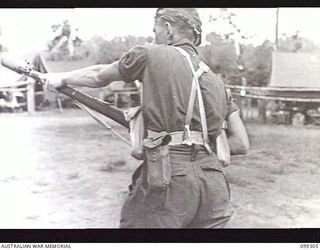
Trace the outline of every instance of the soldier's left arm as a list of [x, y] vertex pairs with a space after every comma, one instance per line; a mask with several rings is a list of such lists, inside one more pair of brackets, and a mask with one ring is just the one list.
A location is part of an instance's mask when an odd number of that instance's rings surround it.
[[230, 149], [231, 155], [243, 155], [248, 153], [249, 149], [249, 139], [244, 125], [240, 117], [239, 112], [240, 111], [235, 111], [228, 116], [227, 121], [228, 126], [227, 133], [228, 140]]

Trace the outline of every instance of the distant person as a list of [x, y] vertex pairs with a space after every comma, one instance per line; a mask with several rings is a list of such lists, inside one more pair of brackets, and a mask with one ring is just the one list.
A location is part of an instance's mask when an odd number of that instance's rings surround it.
[[[103, 87], [114, 81], [121, 81], [130, 82], [138, 80], [143, 83], [143, 92], [142, 111], [147, 134], [143, 140], [144, 152], [144, 162], [134, 174], [130, 192], [122, 208], [120, 223], [121, 228], [220, 228], [225, 226], [232, 214], [230, 203], [230, 189], [223, 172], [223, 165], [218, 159], [216, 153], [216, 141], [221, 132], [224, 119], [228, 122], [230, 149], [232, 153], [241, 154], [247, 153], [249, 145], [247, 135], [236, 108], [228, 100], [224, 83], [218, 79], [216, 75], [200, 61], [196, 47], [201, 43], [201, 29], [202, 23], [196, 10], [191, 8], [161, 8], [156, 11], [154, 28], [155, 38], [155, 44], [134, 47], [116, 62], [106, 65], [97, 65], [70, 72], [51, 74], [47, 74], [47, 85], [49, 89], [69, 85], [93, 87]], [[195, 98], [191, 98], [195, 92]]]
[[279, 104], [275, 101], [271, 101], [267, 103], [266, 108], [266, 115], [267, 121], [271, 121], [272, 123], [276, 123], [277, 121], [277, 113], [280, 109], [280, 108]]

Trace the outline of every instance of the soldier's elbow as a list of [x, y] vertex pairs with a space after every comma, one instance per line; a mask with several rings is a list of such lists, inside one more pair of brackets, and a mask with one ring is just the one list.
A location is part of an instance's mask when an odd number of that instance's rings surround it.
[[242, 143], [242, 148], [241, 152], [244, 156], [245, 155], [249, 153], [250, 145], [249, 140], [244, 140]]
[[230, 144], [230, 150], [232, 155], [245, 155], [249, 153], [250, 145], [249, 140], [246, 138], [237, 138], [237, 140], [233, 140]]
[[239, 142], [241, 150], [240, 150], [242, 155], [245, 155], [249, 153], [250, 145], [249, 140], [247, 136], [243, 136], [240, 140], [240, 142]]

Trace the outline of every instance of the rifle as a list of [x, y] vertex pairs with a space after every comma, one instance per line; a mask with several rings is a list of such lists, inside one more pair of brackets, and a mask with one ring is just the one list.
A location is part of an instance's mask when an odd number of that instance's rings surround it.
[[[107, 117], [113, 120], [127, 128], [129, 128], [129, 122], [125, 118], [124, 111], [114, 106], [109, 103], [96, 98], [89, 95], [80, 91], [69, 86], [64, 86], [56, 89], [58, 92], [63, 94], [78, 102]], [[45, 74], [36, 71], [32, 68], [30, 64], [24, 64], [8, 57], [2, 57], [1, 60], [1, 64], [5, 67], [18, 73], [26, 75], [38, 81], [42, 84], [44, 84], [46, 79], [45, 78]]]

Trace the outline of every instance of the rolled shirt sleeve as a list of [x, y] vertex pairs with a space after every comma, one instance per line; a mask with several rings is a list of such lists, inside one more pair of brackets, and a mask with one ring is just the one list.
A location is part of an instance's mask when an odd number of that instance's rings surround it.
[[145, 67], [148, 55], [148, 46], [135, 46], [122, 56], [119, 61], [119, 70], [122, 80], [128, 83], [137, 80], [141, 80]]
[[227, 117], [233, 113], [237, 111], [239, 111], [239, 109], [233, 97], [230, 95], [228, 98], [228, 108]]

